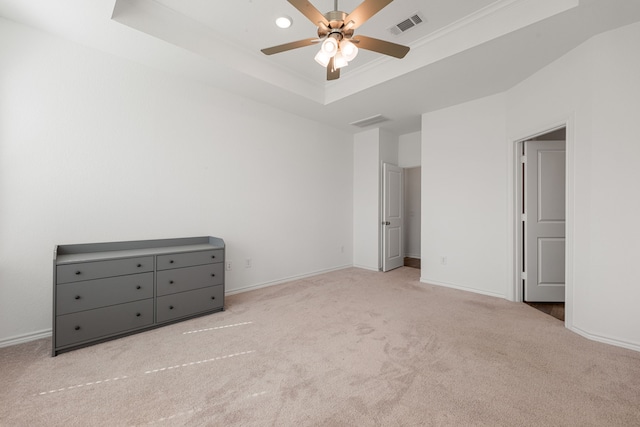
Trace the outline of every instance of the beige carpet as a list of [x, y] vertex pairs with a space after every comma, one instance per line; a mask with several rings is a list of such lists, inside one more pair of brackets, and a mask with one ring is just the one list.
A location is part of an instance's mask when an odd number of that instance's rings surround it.
[[50, 358], [50, 340], [41, 340], [0, 350], [0, 426], [127, 426], [131, 425], [200, 426], [412, 426], [423, 425], [446, 426], [640, 426], [640, 353], [592, 342], [566, 330], [561, 322], [526, 305], [419, 283], [419, 270], [404, 267], [386, 274], [350, 269], [229, 297], [227, 311], [78, 350]]

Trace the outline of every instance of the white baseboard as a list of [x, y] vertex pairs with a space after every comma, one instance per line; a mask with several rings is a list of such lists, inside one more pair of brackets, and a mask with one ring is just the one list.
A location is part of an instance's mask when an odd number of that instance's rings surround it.
[[380, 269], [376, 267], [376, 268], [368, 266], [358, 265], [359, 264], [354, 264], [353, 267], [363, 269], [365, 270], [378, 272], [381, 271]]
[[499, 298], [504, 299], [508, 299], [506, 295], [501, 294], [467, 287], [443, 282], [439, 282], [422, 278], [421, 277], [420, 282], [426, 284], [437, 286], [450, 288], [479, 294]]
[[[584, 337], [590, 340], [623, 348], [640, 352], [640, 344], [607, 337], [590, 333], [574, 326], [569, 326], [565, 323], [567, 325], [567, 329]], [[460, 290], [466, 291], [489, 296], [496, 297], [509, 300], [506, 295], [502, 295], [497, 293], [489, 292], [457, 285], [429, 280], [421, 278], [419, 282], [426, 284], [445, 287]]]
[[628, 349], [640, 352], [640, 344], [625, 341], [606, 337], [599, 335], [590, 333], [579, 328], [571, 325], [568, 329], [590, 340]]
[[242, 287], [231, 290], [225, 291], [225, 295], [232, 295], [245, 292], [286, 283], [289, 282], [319, 275], [348, 268], [355, 267], [352, 265], [345, 265], [343, 266], [321, 270], [305, 274], [287, 277], [285, 278]]
[[28, 342], [40, 339], [46, 338], [50, 338], [52, 335], [52, 329], [47, 329], [45, 330], [39, 331], [21, 335], [7, 338], [0, 340], [0, 348], [7, 347]]
[[421, 255], [419, 254], [412, 254], [408, 253], [403, 256], [416, 259], [421, 259]]

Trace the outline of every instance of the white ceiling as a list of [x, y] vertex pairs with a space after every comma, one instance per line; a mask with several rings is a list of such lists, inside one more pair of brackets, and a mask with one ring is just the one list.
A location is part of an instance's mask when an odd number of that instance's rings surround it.
[[[227, 90], [349, 132], [362, 131], [348, 123], [379, 114], [391, 119], [379, 126], [399, 135], [420, 130], [420, 117], [423, 113], [505, 90], [561, 56], [593, 35], [640, 20], [640, 0], [396, 0], [357, 29], [356, 33], [410, 46], [410, 53], [401, 60], [361, 50], [357, 58], [342, 70], [339, 81], [326, 82], [326, 71], [313, 60], [317, 48], [312, 46], [268, 56], [259, 52], [262, 48], [317, 36], [315, 26], [285, 0], [20, 0], [0, 0], [0, 15], [106, 52]], [[417, 12], [427, 21], [397, 37], [387, 29]], [[286, 30], [278, 29], [273, 22], [281, 13], [293, 17], [293, 26]], [[333, 10], [333, 0], [311, 0], [322, 13]], [[360, 0], [340, 0], [339, 9], [348, 13], [360, 4]]]
[[[207, 0], [154, 0], [156, 4], [162, 5], [210, 28], [218, 38], [255, 54], [264, 48], [297, 40], [312, 38], [317, 36], [317, 27], [305, 17], [286, 0], [264, 1], [237, 0], [232, 2], [227, 2], [230, 6], [221, 7], [219, 2]], [[396, 0], [375, 15], [358, 29], [356, 33], [408, 45], [431, 33], [475, 12], [495, 2], [497, 0], [432, 0], [428, 2], [417, 0]], [[308, 47], [266, 58], [270, 63], [287, 68], [289, 72], [308, 79], [317, 84], [324, 84], [326, 70], [311, 60], [317, 51], [318, 47]], [[405, 33], [395, 36], [389, 32], [388, 28], [404, 20], [417, 12], [421, 12], [427, 21]], [[367, 66], [381, 55], [364, 51], [359, 54], [358, 59], [341, 72], [348, 74], [359, 67]], [[333, 11], [334, 0], [311, 0], [312, 4], [322, 13]], [[338, 5], [339, 9], [348, 13], [357, 7], [362, 0], [339, 0]], [[285, 30], [277, 28], [274, 21], [280, 15], [287, 15], [293, 19], [293, 25]]]

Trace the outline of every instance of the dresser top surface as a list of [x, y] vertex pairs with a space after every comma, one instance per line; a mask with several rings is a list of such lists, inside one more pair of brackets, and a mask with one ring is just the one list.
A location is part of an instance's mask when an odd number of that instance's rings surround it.
[[151, 256], [178, 253], [184, 253], [220, 249], [224, 249], [225, 245], [222, 239], [211, 237], [201, 238], [172, 239], [145, 241], [92, 244], [66, 245], [57, 246], [54, 256], [55, 265], [59, 265], [84, 262], [98, 261], [110, 259]]

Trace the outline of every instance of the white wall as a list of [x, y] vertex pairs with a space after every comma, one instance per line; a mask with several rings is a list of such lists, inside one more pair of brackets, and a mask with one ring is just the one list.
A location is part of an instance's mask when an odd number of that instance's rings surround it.
[[[640, 286], [632, 268], [640, 255], [640, 198], [636, 197], [640, 177], [639, 158], [640, 66], [640, 24], [634, 24], [593, 38], [505, 93], [423, 115], [422, 132], [423, 188], [422, 241], [423, 265], [422, 280], [510, 298], [514, 290], [513, 248], [514, 142], [562, 123], [567, 123], [567, 327], [592, 339], [640, 350], [640, 313], [636, 305], [640, 298]], [[438, 263], [441, 254], [449, 257], [446, 267]]]
[[398, 166], [405, 168], [411, 168], [421, 166], [421, 131], [407, 134], [399, 135], [398, 150]]
[[[332, 129], [330, 141], [323, 137], [328, 131], [319, 124], [197, 83], [190, 82], [56, 38], [4, 20], [0, 20], [0, 265], [0, 344], [45, 334], [51, 328], [52, 282], [52, 253], [55, 244], [213, 235], [225, 238], [228, 247], [227, 258], [235, 263], [227, 278], [228, 292], [351, 265], [353, 229], [353, 149], [351, 136]], [[243, 269], [245, 258], [252, 258], [252, 269]]]
[[354, 180], [353, 184], [354, 202], [354, 266], [371, 270], [378, 271], [382, 265], [380, 248], [382, 243], [381, 225], [382, 217], [382, 197], [383, 163], [398, 164], [398, 137], [391, 133], [382, 129], [376, 128], [358, 133], [354, 137]]
[[380, 128], [379, 132], [380, 148], [380, 169], [381, 175], [383, 170], [382, 165], [384, 163], [389, 163], [394, 165], [398, 165], [399, 147], [399, 137], [390, 132], [389, 132]]
[[[421, 281], [472, 291], [505, 298], [507, 294], [506, 275], [506, 191], [505, 175], [507, 168], [505, 149], [505, 128], [504, 95], [500, 94], [423, 115], [422, 126], [422, 200]], [[446, 265], [441, 261], [446, 256]]]
[[380, 148], [379, 129], [372, 129], [354, 135], [353, 200], [353, 233], [353, 262], [354, 266], [371, 270], [377, 271], [379, 267], [378, 261], [379, 202], [379, 176]]
[[640, 48], [640, 24], [634, 24], [593, 38], [560, 60], [523, 82], [508, 93], [508, 113], [509, 135], [521, 135], [564, 117], [571, 118], [568, 133], [568, 163], [570, 167], [568, 186], [568, 213], [574, 218], [570, 228], [573, 244], [569, 248], [573, 263], [568, 269], [568, 327], [588, 337], [640, 350], [640, 311], [637, 306], [640, 296], [640, 287], [632, 269], [640, 255], [640, 199], [637, 195], [640, 176], [637, 160], [640, 156], [640, 123], [638, 119], [640, 112], [640, 59], [637, 53]]

